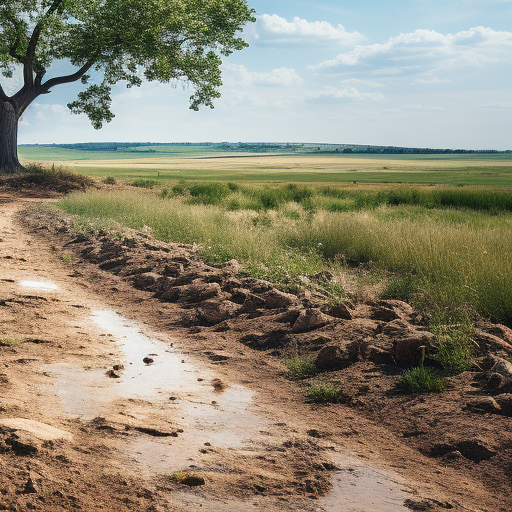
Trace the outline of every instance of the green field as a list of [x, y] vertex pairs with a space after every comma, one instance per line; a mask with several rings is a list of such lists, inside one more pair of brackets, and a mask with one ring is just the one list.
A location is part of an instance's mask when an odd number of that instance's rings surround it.
[[409, 301], [429, 314], [456, 319], [481, 315], [512, 325], [512, 190], [475, 187], [429, 187], [405, 186], [385, 187], [373, 185], [362, 190], [357, 186], [337, 187], [289, 185], [259, 185], [219, 181], [206, 183], [180, 182], [169, 188], [119, 190], [115, 189], [73, 194], [57, 203], [68, 213], [78, 216], [80, 229], [101, 231], [113, 229], [112, 221], [137, 229], [149, 230], [159, 240], [200, 244], [203, 258], [215, 264], [235, 258], [242, 262], [250, 275], [270, 280], [291, 291], [308, 283], [309, 276], [327, 270], [337, 277], [321, 292], [332, 300], [343, 300], [356, 292], [362, 278], [373, 283], [381, 296]]
[[155, 146], [155, 152], [144, 152], [145, 146], [131, 152], [101, 151], [83, 151], [50, 147], [34, 146], [20, 148], [20, 158], [25, 162], [40, 162], [44, 165], [58, 165], [95, 177], [111, 176], [122, 181], [144, 178], [160, 180], [164, 187], [166, 183], [182, 180], [202, 181], [206, 180], [239, 181], [282, 183], [363, 184], [409, 183], [431, 185], [482, 185], [496, 187], [512, 187], [512, 154], [475, 154], [459, 155], [453, 154], [413, 155], [333, 154], [290, 154], [222, 152], [214, 147], [188, 146]]
[[[237, 153], [196, 146], [151, 146], [152, 153], [144, 153], [144, 146], [135, 151], [85, 151], [47, 147], [20, 148], [21, 158], [41, 161], [45, 166], [70, 169], [101, 179], [109, 178], [103, 190], [72, 194], [58, 203], [66, 212], [77, 215], [80, 229], [111, 229], [113, 221], [132, 228], [148, 230], [161, 240], [200, 244], [203, 258], [214, 264], [234, 258], [243, 263], [248, 274], [273, 281], [285, 289], [294, 290], [312, 285], [309, 276], [328, 269], [336, 277], [320, 291], [329, 300], [344, 300], [368, 285], [377, 295], [409, 301], [432, 318], [443, 318], [450, 323], [479, 315], [512, 325], [512, 154], [428, 155], [310, 154]], [[118, 185], [137, 185], [133, 189]]]

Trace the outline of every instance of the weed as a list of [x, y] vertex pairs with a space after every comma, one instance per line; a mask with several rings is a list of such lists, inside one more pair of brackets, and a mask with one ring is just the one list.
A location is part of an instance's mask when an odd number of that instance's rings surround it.
[[390, 299], [399, 300], [407, 302], [411, 302], [418, 295], [420, 286], [418, 277], [410, 273], [405, 273], [403, 274], [395, 275], [390, 278], [384, 290], [381, 294], [382, 299]]
[[316, 403], [337, 403], [341, 401], [343, 395], [341, 387], [332, 383], [321, 383], [317, 384], [314, 384], [310, 386], [307, 392], [306, 398], [310, 401]]
[[73, 229], [78, 233], [87, 236], [109, 236], [113, 238], [119, 239], [123, 238], [121, 226], [111, 219], [101, 219], [97, 218], [93, 219], [81, 218], [79, 217], [73, 220]]
[[309, 360], [305, 360], [297, 356], [295, 356], [286, 360], [285, 363], [288, 369], [288, 374], [292, 380], [300, 380], [315, 376], [318, 372], [316, 367], [313, 361]]
[[8, 346], [10, 347], [19, 345], [24, 342], [23, 341], [22, 339], [10, 337], [0, 337], [0, 346]]
[[472, 339], [474, 332], [470, 321], [465, 321], [461, 323], [444, 325], [439, 322], [439, 318], [435, 318], [431, 323], [431, 330], [436, 336], [436, 341], [438, 352], [435, 358], [447, 372], [455, 374], [465, 371], [471, 368], [473, 364], [474, 348], [474, 344]]
[[63, 262], [69, 265], [72, 265], [76, 263], [77, 261], [77, 257], [74, 255], [70, 253], [69, 253], [61, 255], [61, 258]]
[[116, 184], [116, 180], [113, 176], [109, 176], [104, 179], [103, 178], [103, 183], [109, 185], [114, 185]]
[[420, 366], [408, 370], [403, 374], [401, 379], [398, 383], [398, 388], [410, 393], [421, 393], [440, 392], [446, 390], [446, 384], [439, 376], [439, 371], [435, 368]]
[[403, 374], [401, 379], [397, 385], [398, 388], [410, 393], [439, 392], [446, 390], [446, 382], [439, 377], [439, 371], [434, 368], [424, 366], [425, 350], [423, 347], [419, 366], [408, 370]]
[[171, 482], [183, 485], [194, 486], [200, 486], [205, 484], [205, 480], [203, 478], [196, 475], [184, 472], [176, 472], [166, 476]]

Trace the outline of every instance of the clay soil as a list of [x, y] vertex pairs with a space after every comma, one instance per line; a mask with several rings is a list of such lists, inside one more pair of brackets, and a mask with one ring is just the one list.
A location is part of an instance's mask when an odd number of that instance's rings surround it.
[[[506, 390], [502, 381], [489, 391], [484, 370], [476, 369], [451, 378], [451, 387], [444, 393], [413, 395], [396, 392], [396, 384], [405, 365], [397, 364], [391, 325], [429, 338], [414, 322], [415, 313], [402, 303], [353, 304], [346, 319], [340, 312], [322, 313], [311, 298], [282, 295], [268, 284], [246, 279], [235, 261], [220, 269], [206, 266], [192, 247], [160, 243], [145, 235], [127, 231], [122, 238], [77, 234], [69, 221], [47, 213], [39, 206], [47, 200], [0, 194], [0, 489], [0, 510], [88, 511], [275, 510], [303, 511], [458, 510], [484, 511], [511, 510], [512, 436]], [[187, 419], [159, 400], [123, 398], [108, 403], [97, 417], [87, 418], [67, 411], [50, 366], [57, 364], [100, 370], [106, 382], [123, 362], [117, 347], [109, 336], [90, 325], [91, 311], [108, 309], [117, 312], [167, 344], [211, 378], [212, 389], [221, 394], [240, 385], [252, 393], [252, 403], [239, 413], [242, 429], [251, 440], [240, 446], [216, 446], [205, 428], [190, 445], [178, 445], [180, 460], [188, 455], [195, 461], [177, 471], [145, 464], [144, 453], [136, 455], [127, 448], [155, 437], [170, 439], [169, 452], [187, 430]], [[339, 365], [325, 368], [322, 377], [339, 383], [344, 391], [342, 404], [315, 404], [306, 402], [304, 384], [289, 379], [284, 361], [291, 353], [315, 359], [326, 346], [332, 346]], [[479, 327], [486, 355], [510, 357], [512, 350], [508, 329], [485, 324]], [[24, 281], [53, 282], [57, 290], [36, 290], [19, 285]], [[169, 389], [165, 401], [183, 400]], [[387, 497], [379, 501], [379, 486], [387, 487]], [[33, 420], [28, 428], [21, 420]]]

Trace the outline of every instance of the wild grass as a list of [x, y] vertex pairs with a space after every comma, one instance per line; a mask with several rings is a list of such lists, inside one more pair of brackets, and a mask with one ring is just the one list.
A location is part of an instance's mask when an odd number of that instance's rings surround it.
[[316, 367], [313, 361], [304, 359], [297, 356], [295, 356], [286, 360], [285, 363], [288, 369], [288, 374], [291, 379], [296, 380], [301, 380], [309, 378], [315, 376], [318, 372]]
[[446, 389], [446, 383], [439, 376], [439, 370], [429, 367], [420, 366], [408, 370], [403, 374], [401, 379], [398, 384], [398, 388], [409, 393], [422, 393], [441, 392]]
[[[201, 244], [203, 255], [211, 262], [220, 262], [235, 258], [244, 263], [249, 274], [293, 287], [304, 281], [303, 277], [328, 269], [338, 271], [346, 265], [364, 265], [372, 271], [388, 272], [391, 277], [384, 293], [387, 297], [411, 301], [429, 311], [464, 309], [512, 325], [512, 247], [511, 241], [512, 216], [508, 211], [507, 193], [498, 194], [495, 203], [488, 189], [482, 190], [482, 201], [476, 201], [477, 190], [452, 195], [460, 208], [414, 204], [389, 204], [390, 191], [377, 188], [362, 195], [356, 190], [333, 190], [286, 185], [275, 187], [249, 187], [238, 184], [191, 184], [183, 182], [159, 195], [150, 191], [108, 193], [99, 191], [70, 195], [58, 204], [68, 212], [89, 219], [111, 219], [133, 228], [149, 227], [154, 236], [162, 240]], [[412, 201], [443, 197], [436, 191], [403, 192]], [[329, 211], [324, 199], [345, 201], [345, 211]]]
[[40, 193], [45, 191], [63, 193], [69, 192], [75, 190], [85, 190], [90, 187], [94, 186], [94, 180], [87, 176], [62, 168], [56, 167], [53, 165], [48, 167], [38, 163], [29, 163], [21, 173], [12, 175], [0, 176], [0, 184], [11, 189], [28, 189]]
[[397, 388], [409, 393], [423, 393], [440, 392], [446, 390], [446, 382], [440, 377], [440, 373], [437, 368], [427, 367], [424, 365], [425, 355], [425, 351], [423, 349], [419, 366], [405, 371], [400, 380], [397, 384]]
[[438, 351], [434, 359], [440, 363], [446, 373], [451, 374], [457, 374], [470, 369], [473, 365], [473, 358], [475, 354], [475, 345], [473, 341], [474, 331], [471, 320], [465, 311], [453, 311], [445, 312], [439, 312], [433, 316], [430, 322], [430, 329], [436, 336], [436, 343]]
[[155, 180], [149, 179], [139, 179], [132, 181], [130, 184], [135, 187], [151, 189], [159, 183]]
[[333, 383], [327, 382], [325, 383], [320, 383], [312, 384], [307, 391], [306, 396], [306, 400], [316, 403], [338, 403], [344, 399], [341, 386]]

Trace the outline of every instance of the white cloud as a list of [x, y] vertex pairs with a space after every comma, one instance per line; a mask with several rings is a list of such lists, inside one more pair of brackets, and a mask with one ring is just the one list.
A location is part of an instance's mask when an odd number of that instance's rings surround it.
[[426, 75], [425, 78], [419, 78], [417, 79], [412, 83], [417, 84], [435, 84], [448, 83], [452, 81], [449, 79], [439, 79], [438, 77], [431, 75]]
[[498, 102], [494, 103], [486, 104], [473, 108], [482, 109], [503, 110], [508, 110], [512, 109], [512, 102]]
[[313, 41], [317, 42], [324, 41], [334, 42], [344, 45], [354, 45], [361, 42], [366, 39], [363, 35], [357, 32], [347, 32], [341, 23], [335, 26], [325, 21], [318, 21], [310, 22], [295, 16], [292, 21], [288, 21], [284, 18], [277, 15], [264, 14], [258, 17], [256, 27], [256, 37], [261, 40], [272, 42], [294, 42]]
[[269, 72], [256, 72], [248, 71], [245, 66], [241, 65], [225, 64], [223, 68], [231, 74], [227, 79], [239, 85], [272, 86], [290, 86], [297, 85], [303, 82], [302, 78], [299, 76], [293, 68], [289, 68], [283, 67], [274, 69]]
[[223, 95], [221, 102], [231, 107], [249, 107], [253, 106], [258, 107], [262, 107], [266, 105], [266, 102], [260, 97], [247, 91], [243, 91], [232, 89], [228, 95]]
[[353, 84], [360, 86], [373, 87], [383, 87], [386, 85], [377, 82], [366, 80], [359, 79], [355, 78], [350, 78], [352, 79], [347, 79], [342, 81], [341, 83], [346, 85]]
[[39, 119], [45, 119], [48, 115], [55, 115], [60, 117], [61, 119], [65, 117], [67, 121], [71, 115], [70, 111], [66, 106], [59, 104], [48, 104], [34, 103], [30, 106], [35, 115]]
[[335, 87], [329, 86], [319, 91], [310, 91], [306, 93], [305, 101], [309, 103], [329, 103], [350, 102], [368, 100], [380, 100], [385, 97], [380, 92], [374, 93], [362, 93], [353, 87], [341, 89]]
[[445, 110], [441, 107], [437, 106], [427, 106], [419, 104], [405, 104], [407, 105], [402, 105], [396, 108], [390, 109], [385, 110], [385, 112], [423, 112], [436, 111]]
[[482, 65], [486, 63], [510, 59], [512, 46], [512, 32], [498, 31], [483, 27], [476, 27], [466, 31], [444, 35], [432, 30], [419, 29], [412, 33], [402, 34], [392, 38], [385, 44], [359, 45], [352, 51], [340, 54], [333, 59], [325, 61], [310, 68], [318, 70], [327, 70], [335, 68], [362, 66], [366, 68], [377, 67], [388, 67], [403, 69], [412, 62], [416, 65], [420, 64], [424, 65], [439, 66], [443, 62], [446, 68], [464, 65]]

